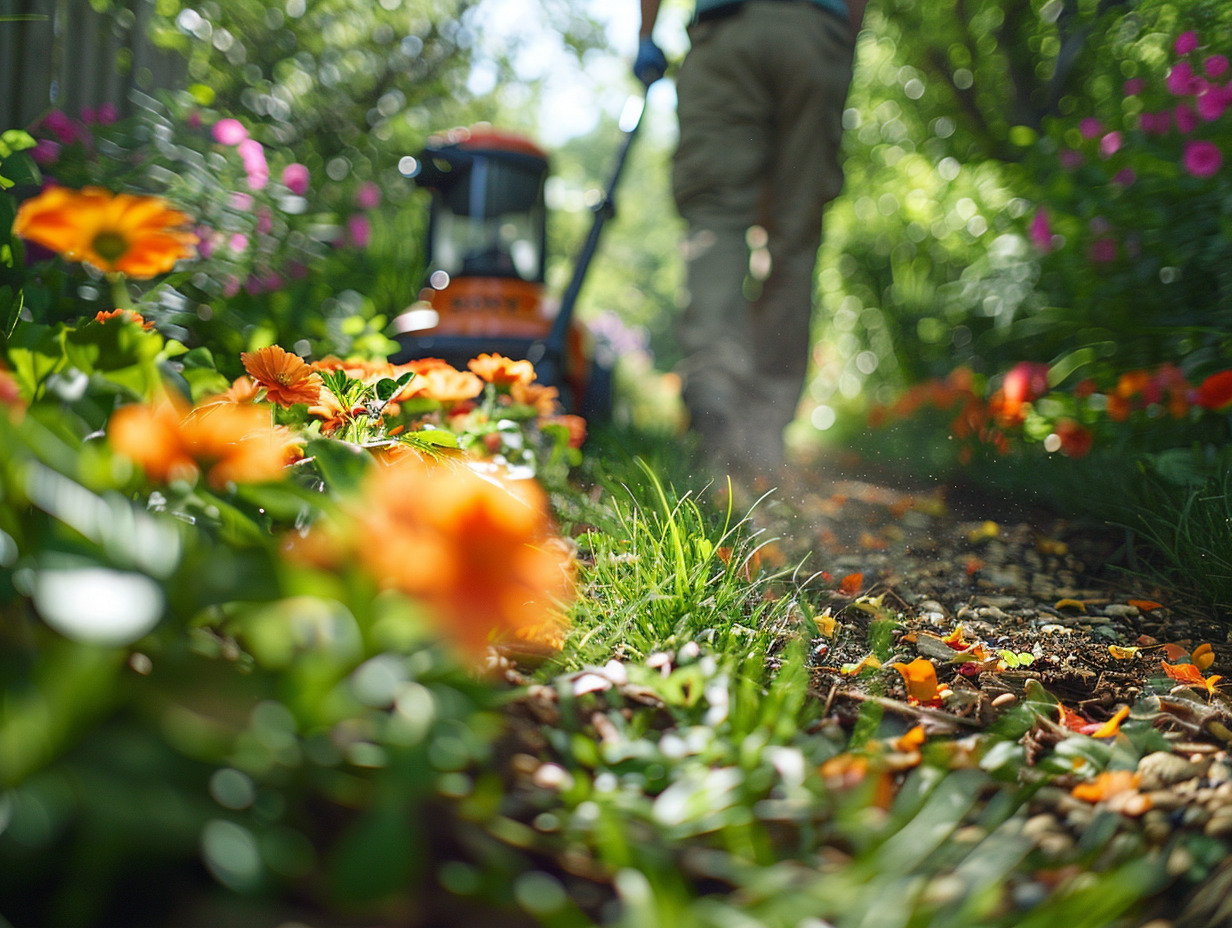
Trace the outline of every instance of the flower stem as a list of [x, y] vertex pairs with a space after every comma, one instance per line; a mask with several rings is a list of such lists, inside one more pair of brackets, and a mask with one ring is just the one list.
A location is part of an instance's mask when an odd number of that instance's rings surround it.
[[115, 309], [132, 309], [132, 299], [128, 290], [125, 274], [118, 272], [112, 272], [107, 275], [110, 285], [112, 299]]

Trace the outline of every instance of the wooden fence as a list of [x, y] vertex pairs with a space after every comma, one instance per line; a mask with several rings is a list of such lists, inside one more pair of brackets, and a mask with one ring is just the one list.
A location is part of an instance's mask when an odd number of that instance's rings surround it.
[[26, 128], [52, 109], [59, 109], [76, 118], [84, 108], [96, 109], [106, 102], [114, 105], [121, 116], [131, 112], [130, 93], [183, 85], [186, 65], [181, 55], [156, 48], [146, 35], [155, 0], [110, 0], [108, 12], [98, 13], [88, 0], [0, 0], [0, 131], [10, 128]]

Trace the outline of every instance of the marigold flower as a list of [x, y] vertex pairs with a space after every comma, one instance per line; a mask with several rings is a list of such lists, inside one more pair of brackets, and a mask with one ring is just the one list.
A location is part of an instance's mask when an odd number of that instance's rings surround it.
[[105, 323], [114, 319], [119, 319], [139, 325], [146, 331], [153, 329], [154, 323], [146, 319], [138, 312], [126, 309], [115, 309], [113, 310], [102, 310], [96, 313], [95, 320], [100, 323]]
[[493, 638], [540, 628], [557, 620], [558, 605], [571, 591], [570, 567], [561, 546], [551, 543], [554, 536], [544, 493], [530, 481], [507, 481], [481, 476], [466, 467], [428, 464], [409, 457], [373, 470], [356, 511], [358, 558], [380, 582], [426, 602], [433, 610], [445, 633], [471, 654], [480, 654]]
[[559, 411], [559, 392], [556, 387], [537, 383], [520, 383], [516, 382], [511, 386], [510, 397], [515, 403], [532, 407], [539, 416], [551, 416]]
[[200, 405], [223, 404], [243, 405], [255, 403], [259, 397], [260, 387], [251, 377], [241, 376], [234, 380], [229, 388], [221, 394], [203, 400]]
[[536, 380], [536, 373], [532, 363], [527, 360], [514, 360], [498, 354], [485, 354], [468, 361], [468, 368], [486, 382], [498, 387], [508, 387], [515, 383], [528, 384]]
[[160, 197], [114, 194], [99, 187], [87, 187], [78, 191], [60, 187], [51, 187], [20, 205], [13, 227], [14, 233], [62, 255], [69, 260], [86, 262], [105, 272], [119, 272], [133, 278], [148, 278], [171, 270], [179, 259], [190, 257], [197, 237], [183, 228], [190, 221], [185, 214], [173, 209]]
[[319, 375], [302, 359], [277, 345], [272, 345], [250, 353], [241, 353], [241, 360], [246, 370], [260, 386], [265, 388], [267, 399], [285, 408], [301, 403], [310, 405], [318, 402], [323, 385]]
[[211, 486], [220, 490], [229, 483], [256, 482], [277, 479], [286, 465], [299, 456], [298, 440], [287, 430], [270, 426], [268, 412], [259, 407], [216, 403], [193, 410], [182, 400], [169, 395], [153, 404], [135, 404], [118, 409], [107, 426], [112, 448], [142, 468], [149, 479], [163, 483], [179, 480], [195, 482], [204, 468]]

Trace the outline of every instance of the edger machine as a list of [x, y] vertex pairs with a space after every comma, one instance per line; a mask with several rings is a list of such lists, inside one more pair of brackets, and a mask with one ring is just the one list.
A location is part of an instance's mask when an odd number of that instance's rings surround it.
[[568, 285], [555, 310], [545, 296], [547, 210], [544, 194], [550, 159], [540, 147], [522, 136], [490, 129], [467, 130], [424, 149], [414, 181], [431, 192], [427, 269], [419, 301], [394, 321], [394, 336], [402, 348], [394, 361], [437, 356], [461, 368], [480, 353], [496, 353], [533, 362], [539, 382], [557, 387], [564, 407], [591, 420], [607, 418], [612, 404], [612, 357], [573, 315], [578, 297], [605, 222], [615, 213], [613, 195], [644, 110], [644, 97], [631, 97], [620, 120], [623, 138], [606, 191], [595, 208], [592, 225]]

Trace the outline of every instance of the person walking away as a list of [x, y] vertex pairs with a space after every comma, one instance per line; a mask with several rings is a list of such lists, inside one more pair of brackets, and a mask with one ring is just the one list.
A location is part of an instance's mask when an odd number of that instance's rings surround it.
[[[824, 208], [841, 190], [843, 179], [840, 155], [842, 115], [853, 71], [855, 42], [867, 0], [698, 0], [688, 31], [690, 46], [677, 75], [678, 146], [672, 164], [672, 195], [688, 230], [684, 247], [688, 296], [677, 325], [684, 401], [709, 469], [763, 490], [776, 485], [785, 475], [784, 429], [794, 418], [810, 360], [813, 295]], [[667, 60], [653, 38], [661, 0], [641, 0], [641, 25], [634, 74], [648, 87], [666, 72]]]

